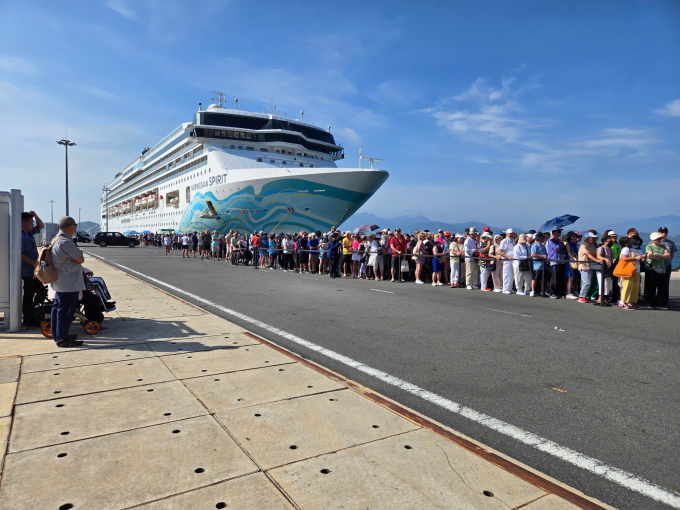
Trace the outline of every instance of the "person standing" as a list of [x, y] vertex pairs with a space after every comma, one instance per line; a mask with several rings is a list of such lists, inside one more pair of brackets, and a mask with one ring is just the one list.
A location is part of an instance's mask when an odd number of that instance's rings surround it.
[[660, 233], [656, 232], [650, 235], [651, 243], [647, 245], [646, 250], [647, 260], [644, 287], [644, 295], [650, 309], [658, 308], [664, 310], [668, 310], [668, 304], [666, 296], [668, 296], [668, 281], [666, 278], [666, 269], [665, 261], [670, 259], [670, 252], [666, 246], [660, 243], [664, 236]]
[[193, 232], [192, 236], [191, 237], [193, 252], [193, 258], [195, 258], [198, 250], [199, 239], [197, 235], [197, 232]]
[[662, 302], [668, 306], [669, 298], [669, 291], [673, 260], [677, 253], [677, 249], [676, 245], [672, 240], [668, 239], [668, 229], [665, 227], [660, 227], [658, 231], [662, 236], [660, 244], [666, 247], [671, 256], [667, 259], [665, 259], [665, 271], [666, 283], [663, 289], [662, 294], [660, 297]]
[[331, 238], [327, 245], [327, 252], [328, 258], [330, 262], [329, 270], [329, 274], [330, 278], [334, 278], [339, 277], [338, 259], [340, 254], [342, 250], [342, 246], [338, 239], [339, 233], [336, 231], [331, 234]]
[[451, 271], [450, 286], [452, 288], [459, 288], [461, 279], [461, 257], [464, 256], [464, 245], [463, 236], [456, 232], [453, 237], [453, 241], [449, 244], [450, 264]]
[[492, 260], [490, 257], [490, 251], [492, 244], [491, 234], [487, 227], [485, 227], [485, 231], [481, 234], [479, 252], [480, 250], [480, 256], [483, 260], [477, 262], [480, 268], [481, 290], [487, 292], [492, 290], [488, 284], [489, 278], [491, 273], [489, 269], [489, 266]]
[[315, 274], [319, 272], [319, 246], [320, 242], [317, 237], [316, 233], [310, 233], [308, 244], [309, 248], [309, 259], [310, 273]]
[[548, 241], [547, 250], [550, 270], [550, 277], [549, 290], [551, 299], [559, 299], [563, 297], [564, 289], [564, 284], [566, 276], [566, 266], [565, 262], [567, 253], [565, 245], [561, 239], [561, 229], [556, 229], [551, 231], [551, 237]]
[[470, 257], [479, 257], [479, 250], [478, 233], [475, 227], [469, 228], [469, 237], [464, 241], [465, 256], [466, 278], [467, 290], [480, 289], [479, 280], [480, 277], [478, 261]]
[[530, 264], [531, 254], [531, 248], [527, 240], [528, 234], [521, 234], [518, 239], [518, 243], [515, 247], [513, 257], [513, 266], [515, 279], [516, 295], [531, 295], [532, 267]]
[[165, 249], [165, 255], [169, 255], [172, 245], [172, 237], [168, 234], [166, 234], [164, 239]]
[[544, 246], [545, 236], [541, 233], [536, 233], [535, 240], [531, 247], [531, 256], [533, 260], [533, 278], [530, 296], [534, 297], [538, 293], [542, 291], [543, 277], [545, 260], [548, 256], [547, 248]]
[[500, 255], [500, 243], [502, 239], [501, 235], [497, 234], [493, 236], [493, 242], [489, 250], [489, 256], [492, 260], [492, 264], [495, 264], [495, 269], [490, 271], [493, 283], [493, 292], [499, 293], [502, 292], [502, 259]]
[[631, 277], [627, 278], [622, 278], [623, 284], [619, 306], [626, 310], [635, 310], [638, 299], [639, 291], [641, 262], [647, 257], [638, 250], [632, 246], [638, 246], [643, 241], [636, 235], [630, 238], [626, 237], [621, 238], [620, 243], [621, 248], [620, 259], [620, 263], [629, 261], [635, 263], [635, 271]]
[[34, 235], [44, 228], [44, 224], [37, 214], [33, 211], [22, 212], [21, 218], [22, 232], [21, 255], [22, 253], [21, 274], [23, 285], [23, 298], [22, 305], [23, 325], [27, 327], [39, 327], [40, 325], [33, 313], [33, 301], [35, 294], [43, 288], [42, 284], [34, 275], [35, 268], [38, 264], [39, 257], [35, 240]]
[[182, 250], [182, 258], [189, 258], [189, 247], [191, 240], [188, 234], [186, 233], [185, 232], [181, 238]]
[[503, 269], [503, 294], [513, 294], [513, 289], [512, 291], [514, 276], [513, 261], [515, 245], [514, 238], [515, 240], [515, 234], [513, 229], [507, 229], [505, 232], [506, 237], [501, 242], [499, 249], [499, 254], [503, 260], [502, 259]]
[[594, 263], [611, 265], [609, 260], [603, 259], [598, 256], [596, 246], [597, 234], [591, 231], [585, 234], [583, 243], [580, 245], [578, 253], [579, 268], [581, 275], [581, 288], [578, 302], [583, 303], [593, 302], [588, 297], [592, 283], [594, 270], [589, 266]]
[[76, 347], [82, 345], [82, 341], [76, 340], [77, 335], [69, 335], [69, 330], [78, 303], [79, 293], [85, 289], [82, 265], [84, 261], [83, 252], [73, 243], [73, 236], [76, 235], [77, 225], [73, 217], [65, 216], [60, 218], [58, 224], [59, 232], [52, 242], [51, 251], [51, 259], [55, 268], [61, 267], [57, 280], [51, 283], [51, 287], [56, 293], [51, 313], [51, 326], [52, 336], [58, 347]]
[[392, 277], [391, 281], [394, 282], [398, 275], [400, 282], [405, 282], [401, 269], [401, 262], [404, 258], [407, 250], [407, 243], [401, 232], [401, 228], [396, 228], [394, 232], [395, 236], [390, 239], [390, 248], [392, 252]]

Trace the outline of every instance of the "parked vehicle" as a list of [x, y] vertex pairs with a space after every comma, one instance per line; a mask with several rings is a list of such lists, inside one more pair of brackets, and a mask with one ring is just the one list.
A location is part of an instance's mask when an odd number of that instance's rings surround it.
[[93, 242], [101, 247], [112, 246], [126, 246], [133, 248], [141, 243], [138, 238], [126, 236], [119, 232], [100, 232], [96, 234]]

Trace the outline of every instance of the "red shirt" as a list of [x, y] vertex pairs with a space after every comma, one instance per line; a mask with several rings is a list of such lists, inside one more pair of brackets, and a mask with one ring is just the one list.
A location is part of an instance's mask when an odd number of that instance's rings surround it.
[[399, 254], [394, 251], [399, 251], [402, 255], [406, 253], [407, 244], [406, 240], [403, 236], [399, 238], [395, 236], [390, 241], [390, 246], [393, 251], [392, 256], [395, 257], [400, 256]]
[[253, 235], [252, 239], [251, 237], [251, 242], [252, 246], [257, 247], [261, 246], [260, 245], [259, 238], [257, 235]]

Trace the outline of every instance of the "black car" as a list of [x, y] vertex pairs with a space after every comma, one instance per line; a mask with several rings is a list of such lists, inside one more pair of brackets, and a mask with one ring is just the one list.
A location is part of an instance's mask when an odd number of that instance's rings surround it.
[[89, 243], [91, 242], [91, 238], [89, 236], [78, 233], [77, 233], [76, 237], [77, 237], [76, 241], [80, 243]]
[[138, 239], [124, 235], [119, 232], [98, 232], [92, 242], [102, 247], [111, 246], [126, 246], [133, 248], [141, 243]]

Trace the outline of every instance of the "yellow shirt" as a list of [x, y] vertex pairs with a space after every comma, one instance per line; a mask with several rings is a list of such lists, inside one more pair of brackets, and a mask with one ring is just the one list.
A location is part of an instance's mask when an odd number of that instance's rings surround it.
[[351, 239], [344, 238], [343, 241], [343, 255], [351, 255], [352, 253], [352, 248], [353, 240]]

